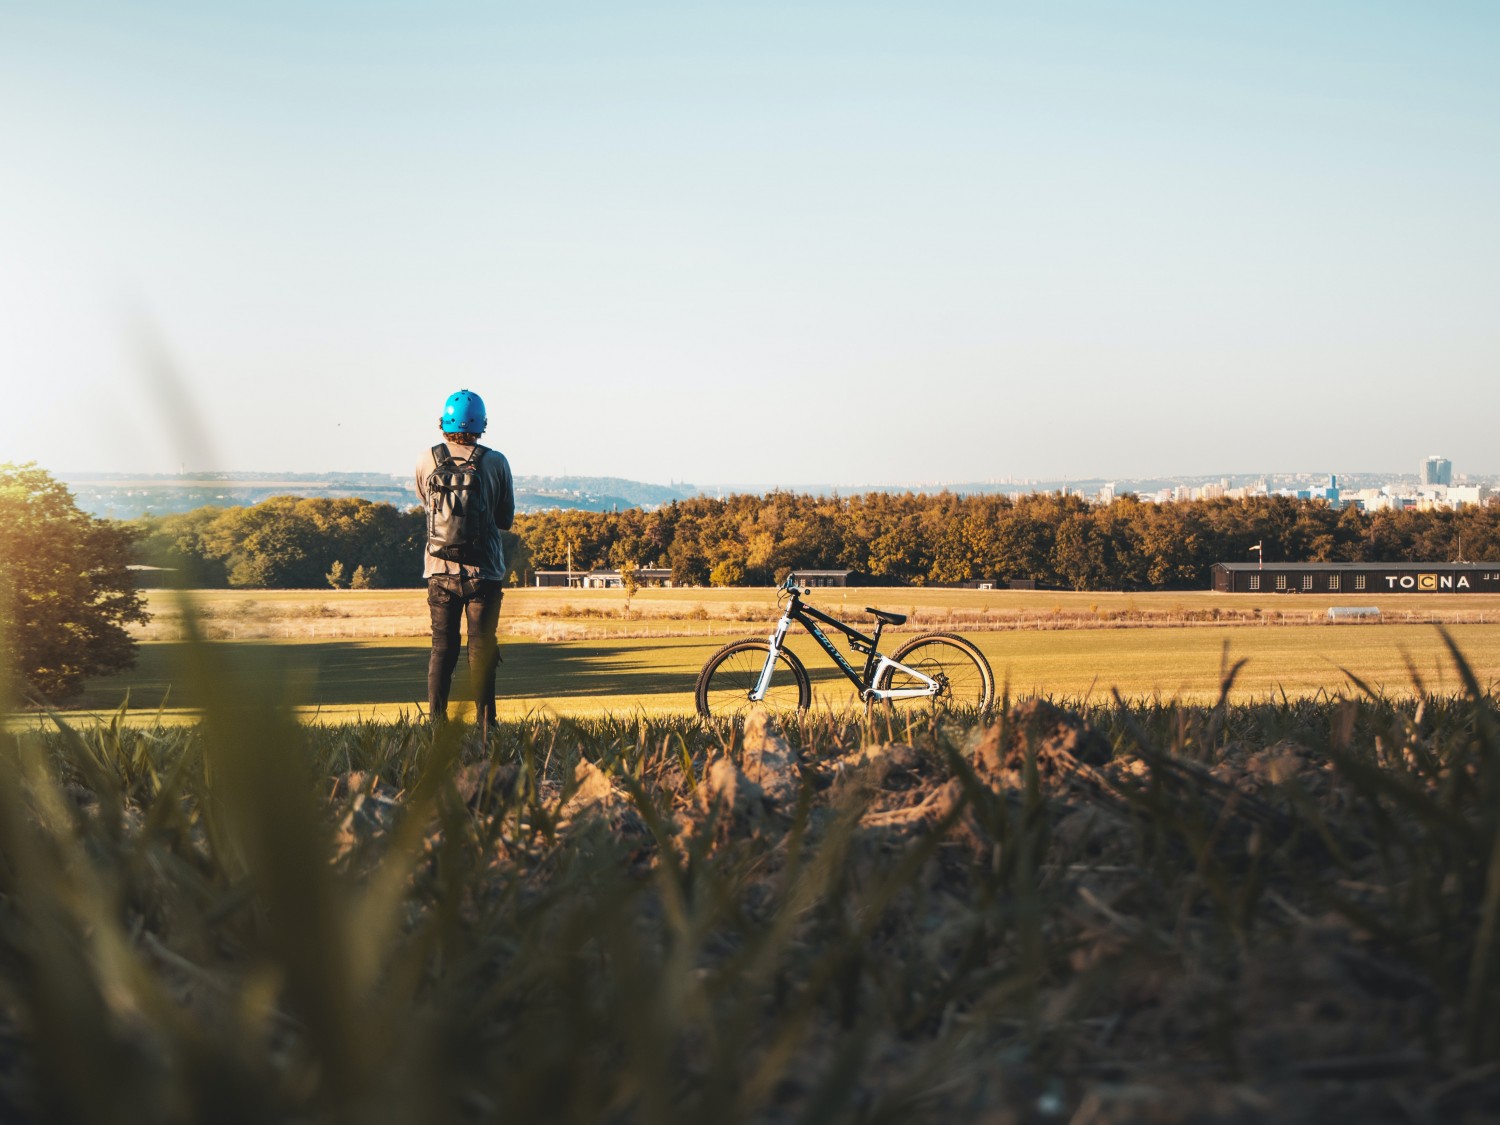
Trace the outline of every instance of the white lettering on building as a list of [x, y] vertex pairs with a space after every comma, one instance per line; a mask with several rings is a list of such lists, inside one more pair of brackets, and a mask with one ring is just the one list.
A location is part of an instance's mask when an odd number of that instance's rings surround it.
[[1456, 577], [1449, 575], [1442, 576], [1422, 575], [1415, 577], [1408, 575], [1385, 575], [1389, 590], [1398, 589], [1409, 590], [1419, 587], [1425, 590], [1441, 588], [1446, 589], [1472, 589], [1469, 576], [1461, 575]]

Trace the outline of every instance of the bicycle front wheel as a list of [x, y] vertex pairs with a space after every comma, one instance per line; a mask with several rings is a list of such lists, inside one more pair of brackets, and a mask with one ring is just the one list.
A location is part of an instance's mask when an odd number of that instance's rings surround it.
[[[959, 710], [987, 711], [994, 703], [994, 678], [988, 662], [978, 648], [966, 639], [952, 634], [934, 633], [916, 637], [898, 649], [891, 659], [938, 682], [937, 693], [887, 701], [894, 707], [942, 707]], [[919, 689], [928, 687], [925, 681], [899, 668], [886, 668], [876, 686], [882, 690]]]
[[779, 649], [765, 697], [756, 703], [750, 698], [759, 681], [771, 650], [768, 642], [760, 640], [743, 640], [724, 646], [706, 662], [697, 680], [695, 698], [698, 713], [704, 717], [722, 718], [739, 716], [757, 704], [775, 712], [805, 711], [811, 702], [811, 686], [806, 670], [796, 656], [785, 649]]

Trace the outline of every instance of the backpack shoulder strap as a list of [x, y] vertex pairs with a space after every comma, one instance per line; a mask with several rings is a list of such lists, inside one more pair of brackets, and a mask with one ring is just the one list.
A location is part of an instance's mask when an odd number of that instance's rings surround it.
[[443, 466], [445, 462], [451, 462], [451, 456], [448, 450], [446, 443], [440, 443], [432, 447], [431, 452], [434, 462], [435, 469]]

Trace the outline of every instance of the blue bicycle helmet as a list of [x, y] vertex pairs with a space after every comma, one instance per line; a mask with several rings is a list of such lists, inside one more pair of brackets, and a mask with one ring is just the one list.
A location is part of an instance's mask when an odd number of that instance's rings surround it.
[[440, 422], [442, 432], [482, 434], [487, 426], [486, 408], [480, 396], [466, 389], [462, 389], [447, 397]]

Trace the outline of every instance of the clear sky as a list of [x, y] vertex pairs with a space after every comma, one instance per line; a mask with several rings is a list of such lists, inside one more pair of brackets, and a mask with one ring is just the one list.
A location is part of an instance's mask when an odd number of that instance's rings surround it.
[[[827, 2], [285, 2], [0, 0], [0, 461], [34, 459], [57, 471], [202, 469], [403, 471], [428, 444], [447, 393], [468, 386], [490, 403], [491, 435], [519, 473], [615, 475], [662, 482], [853, 483], [1270, 471], [1412, 470], [1430, 452], [1450, 456], [1459, 472], [1499, 473], [1500, 261], [1500, 7], [1493, 3]], [[164, 388], [169, 365], [191, 402]]]

